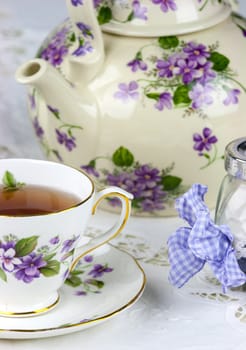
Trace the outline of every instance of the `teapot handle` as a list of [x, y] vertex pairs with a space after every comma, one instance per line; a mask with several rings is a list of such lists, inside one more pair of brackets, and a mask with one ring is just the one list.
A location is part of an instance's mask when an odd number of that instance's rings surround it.
[[94, 78], [102, 66], [104, 59], [104, 47], [102, 33], [96, 17], [96, 15], [93, 4], [93, 0], [66, 0], [66, 3], [75, 36], [74, 44], [71, 49], [69, 57], [68, 72], [69, 79], [75, 83], [82, 80], [88, 82]]

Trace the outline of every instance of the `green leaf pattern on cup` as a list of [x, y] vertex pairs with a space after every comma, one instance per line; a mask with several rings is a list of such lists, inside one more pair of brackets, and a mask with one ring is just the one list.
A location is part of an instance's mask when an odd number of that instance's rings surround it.
[[17, 242], [15, 246], [16, 256], [21, 257], [22, 257], [29, 254], [34, 250], [37, 245], [38, 236], [30, 236], [32, 237], [24, 238], [22, 239]]

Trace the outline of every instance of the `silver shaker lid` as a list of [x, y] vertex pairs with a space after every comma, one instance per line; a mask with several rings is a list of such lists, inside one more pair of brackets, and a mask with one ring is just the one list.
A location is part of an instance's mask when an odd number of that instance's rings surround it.
[[238, 139], [234, 140], [227, 145], [225, 149], [225, 168], [228, 173], [229, 174], [237, 178], [244, 180], [246, 180], [246, 137], [243, 137]]

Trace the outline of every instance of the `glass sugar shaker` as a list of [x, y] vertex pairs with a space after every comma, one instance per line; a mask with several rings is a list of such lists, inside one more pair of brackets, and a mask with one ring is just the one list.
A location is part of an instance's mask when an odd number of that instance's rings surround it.
[[246, 137], [242, 137], [231, 142], [226, 146], [225, 153], [225, 168], [227, 173], [222, 182], [218, 195], [215, 216], [215, 222], [218, 224], [226, 224], [230, 227], [231, 231], [234, 236], [234, 246], [238, 262], [241, 269], [246, 273]]

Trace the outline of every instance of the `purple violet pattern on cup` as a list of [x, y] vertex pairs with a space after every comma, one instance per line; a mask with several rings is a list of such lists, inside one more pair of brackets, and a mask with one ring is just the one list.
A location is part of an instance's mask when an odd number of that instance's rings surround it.
[[52, 238], [52, 240], [51, 238], [49, 242], [53, 245], [55, 245], [59, 243], [60, 241], [60, 240], [59, 236], [56, 236]]
[[2, 266], [3, 270], [9, 272], [13, 272], [17, 266], [21, 264], [21, 260], [17, 257], [15, 256], [16, 254], [13, 244], [8, 244], [6, 245], [1, 245], [0, 252], [0, 263]]
[[27, 256], [22, 257], [22, 261], [16, 268], [15, 276], [18, 280], [22, 280], [23, 282], [28, 283], [32, 282], [34, 278], [39, 278], [41, 273], [40, 270], [47, 265], [47, 262], [43, 259], [42, 255], [37, 255], [33, 252]]
[[62, 248], [61, 253], [66, 253], [70, 252], [74, 249], [76, 241], [79, 239], [79, 236], [76, 236], [71, 239], [65, 240], [62, 245]]
[[[78, 237], [75, 236], [68, 240], [62, 243], [59, 236], [55, 236], [48, 242], [52, 245], [47, 244], [42, 246], [38, 246], [39, 236], [32, 236], [19, 239], [12, 235], [4, 236], [4, 240], [0, 242], [0, 279], [6, 283], [8, 282], [8, 277], [10, 274], [21, 282], [28, 284], [41, 277], [51, 277], [58, 274], [63, 264], [67, 265], [67, 259], [72, 256], [74, 249], [74, 244]], [[64, 252], [66, 252], [66, 256], [64, 256]]]

